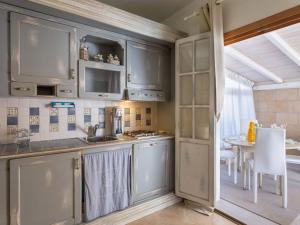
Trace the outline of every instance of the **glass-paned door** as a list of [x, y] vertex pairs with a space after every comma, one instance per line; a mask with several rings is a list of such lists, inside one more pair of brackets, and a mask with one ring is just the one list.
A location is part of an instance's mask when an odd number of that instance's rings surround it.
[[[176, 41], [176, 95], [175, 99], [176, 125], [176, 194], [182, 198], [213, 207], [215, 195], [215, 135], [216, 111], [215, 113], [216, 97], [215, 90], [216, 85], [215, 81], [217, 64], [215, 55], [217, 51], [214, 47], [217, 41], [214, 35], [214, 28], [212, 31]], [[219, 7], [214, 1], [210, 1], [211, 13], [216, 13], [215, 8]], [[211, 27], [217, 22], [222, 25], [221, 20], [213, 22], [212, 18], [216, 18], [221, 19], [221, 16], [211, 16]], [[222, 41], [222, 37], [217, 40]], [[223, 46], [222, 42], [219, 46]]]

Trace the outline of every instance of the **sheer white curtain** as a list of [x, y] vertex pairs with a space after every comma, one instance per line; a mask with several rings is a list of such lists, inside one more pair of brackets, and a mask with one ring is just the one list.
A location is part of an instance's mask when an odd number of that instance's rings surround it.
[[227, 137], [240, 135], [241, 134], [247, 134], [248, 125], [251, 120], [256, 120], [253, 93], [253, 82], [246, 79], [238, 74], [226, 69], [225, 72], [225, 83], [224, 104], [221, 116], [220, 127], [220, 136], [221, 140]]

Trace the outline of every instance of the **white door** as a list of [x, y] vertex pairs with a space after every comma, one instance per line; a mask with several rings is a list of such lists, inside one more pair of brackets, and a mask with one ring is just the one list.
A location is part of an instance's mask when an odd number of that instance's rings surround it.
[[216, 193], [215, 186], [216, 173], [215, 166], [216, 162], [215, 145], [215, 129], [216, 123], [222, 103], [217, 96], [223, 96], [223, 56], [222, 52], [223, 48], [223, 38], [221, 6], [217, 5], [214, 2], [210, 4], [210, 17], [211, 31], [203, 34], [196, 35], [176, 41], [176, 146], [176, 194], [182, 198], [213, 207]]

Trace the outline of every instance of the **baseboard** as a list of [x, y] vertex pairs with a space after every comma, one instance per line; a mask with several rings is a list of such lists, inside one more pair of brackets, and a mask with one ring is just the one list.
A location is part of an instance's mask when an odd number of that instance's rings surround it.
[[129, 208], [119, 212], [114, 213], [104, 217], [102, 217], [91, 222], [82, 224], [83, 225], [124, 225], [144, 217], [160, 210], [166, 208], [182, 201], [182, 199], [178, 197], [173, 193], [169, 193], [169, 194], [162, 196], [144, 203]]

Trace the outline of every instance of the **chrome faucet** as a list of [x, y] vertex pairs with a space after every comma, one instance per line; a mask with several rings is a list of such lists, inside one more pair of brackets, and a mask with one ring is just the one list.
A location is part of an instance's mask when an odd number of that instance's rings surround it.
[[95, 137], [98, 129], [100, 128], [99, 124], [94, 125], [96, 126], [91, 126], [93, 125], [88, 126], [88, 137]]

